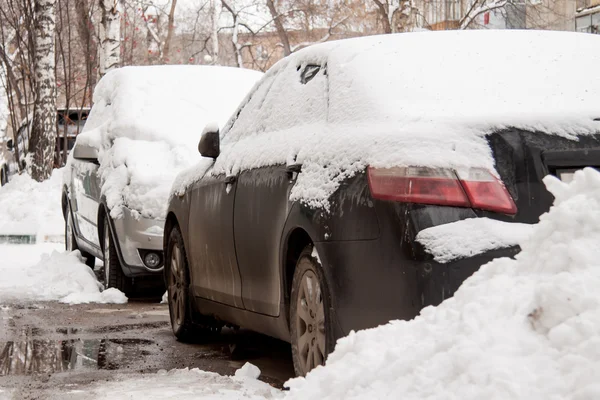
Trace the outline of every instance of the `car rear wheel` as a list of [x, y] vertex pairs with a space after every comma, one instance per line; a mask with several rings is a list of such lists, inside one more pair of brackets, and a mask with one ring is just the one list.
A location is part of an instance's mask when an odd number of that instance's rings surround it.
[[132, 279], [125, 276], [116, 251], [116, 248], [109, 224], [108, 216], [105, 216], [103, 233], [104, 235], [103, 245], [104, 259], [104, 277], [105, 289], [111, 288], [115, 288], [129, 296], [133, 293], [133, 286]]
[[214, 321], [208, 321], [208, 317], [205, 325], [199, 325], [192, 320], [192, 312], [189, 295], [189, 287], [190, 283], [188, 262], [181, 232], [176, 227], [171, 230], [168, 239], [165, 270], [168, 295], [169, 312], [173, 332], [178, 340], [186, 342], [195, 341], [209, 337], [218, 334], [222, 327]]
[[297, 376], [304, 376], [317, 366], [324, 364], [329, 353], [330, 339], [330, 317], [329, 313], [330, 295], [320, 264], [312, 255], [312, 246], [308, 246], [301, 254], [297, 264], [292, 283], [290, 313], [292, 352], [294, 368]]
[[95, 266], [95, 257], [86, 252], [79, 249], [77, 243], [75, 236], [73, 222], [71, 212], [67, 206], [65, 221], [65, 247], [66, 251], [71, 252], [76, 250], [80, 250], [81, 255], [85, 260], [86, 265], [93, 269]]

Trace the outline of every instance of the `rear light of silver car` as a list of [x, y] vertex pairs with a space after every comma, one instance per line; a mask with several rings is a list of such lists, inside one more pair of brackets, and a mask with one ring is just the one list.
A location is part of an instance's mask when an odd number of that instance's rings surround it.
[[473, 168], [457, 171], [447, 169], [416, 167], [373, 168], [369, 166], [368, 173], [369, 184], [372, 196], [377, 199], [413, 203], [465, 207], [469, 207], [512, 215], [516, 214], [517, 208], [512, 198], [503, 183], [487, 170], [479, 168]]

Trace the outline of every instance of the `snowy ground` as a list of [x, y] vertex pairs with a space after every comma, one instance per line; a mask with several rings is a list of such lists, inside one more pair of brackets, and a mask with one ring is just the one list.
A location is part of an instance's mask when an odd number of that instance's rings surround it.
[[102, 285], [97, 279], [93, 271], [83, 263], [78, 251], [71, 253], [64, 252], [64, 244], [42, 243], [34, 245], [0, 245], [0, 253], [2, 257], [0, 264], [0, 275], [4, 277], [0, 282], [0, 305], [14, 302], [57, 301], [73, 304], [93, 302], [100, 303], [126, 303], [127, 299], [124, 294], [115, 289], [102, 290]]
[[129, 376], [108, 383], [103, 382], [81, 389], [66, 390], [51, 398], [62, 399], [92, 399], [119, 400], [134, 399], [157, 400], [192, 400], [199, 399], [222, 400], [247, 399], [274, 399], [283, 398], [283, 392], [263, 382], [257, 380], [260, 370], [252, 364], [247, 364], [231, 376], [225, 376], [196, 369], [184, 369], [168, 371], [160, 371], [155, 374]]

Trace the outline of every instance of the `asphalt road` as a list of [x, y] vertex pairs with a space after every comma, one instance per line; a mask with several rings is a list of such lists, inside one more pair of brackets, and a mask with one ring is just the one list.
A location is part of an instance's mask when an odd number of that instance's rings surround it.
[[250, 331], [225, 329], [221, 335], [209, 342], [189, 344], [177, 342], [171, 332], [167, 306], [153, 301], [134, 300], [124, 305], [103, 305], [93, 304], [72, 306], [53, 302], [12, 305], [0, 307], [0, 388], [17, 390], [13, 394], [13, 398], [24, 399], [43, 399], [48, 391], [63, 387], [85, 389], [85, 385], [100, 380], [110, 380], [122, 374], [135, 373], [148, 373], [176, 368], [195, 368], [230, 375], [247, 361], [256, 365], [262, 370], [261, 379], [276, 387], [282, 387], [284, 382], [294, 375], [289, 344]]

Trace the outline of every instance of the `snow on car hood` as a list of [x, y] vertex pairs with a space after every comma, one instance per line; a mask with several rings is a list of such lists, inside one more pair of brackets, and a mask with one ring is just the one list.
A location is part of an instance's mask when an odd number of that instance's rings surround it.
[[113, 218], [119, 218], [122, 205], [137, 211], [144, 217], [162, 218], [166, 210], [168, 194], [174, 179], [178, 172], [198, 161], [197, 144], [204, 126], [209, 122], [224, 123], [262, 74], [255, 71], [235, 68], [206, 66], [153, 66], [149, 67], [126, 67], [112, 71], [101, 79], [94, 93], [94, 104], [83, 131], [78, 137], [77, 143], [91, 145], [99, 149], [100, 172], [102, 181], [102, 190]]
[[[331, 42], [312, 46], [282, 60], [269, 70], [255, 92], [249, 96], [237, 119], [232, 119], [223, 131], [222, 152], [212, 167], [206, 161], [188, 170], [177, 179], [172, 191], [179, 194], [208, 170], [213, 174], [234, 174], [247, 169], [279, 164], [302, 164], [303, 168], [290, 196], [311, 206], [328, 208], [328, 198], [338, 188], [341, 181], [371, 165], [380, 167], [418, 165], [445, 167], [484, 167], [494, 172], [494, 160], [485, 136], [493, 131], [510, 127], [564, 136], [575, 140], [577, 135], [600, 132], [600, 122], [593, 120], [600, 117], [600, 76], [596, 73], [600, 60], [600, 36], [574, 33], [519, 31], [415, 32], [367, 37]], [[319, 65], [321, 69], [310, 82], [302, 83], [299, 75], [307, 65]], [[252, 101], [256, 97], [265, 101]]]

